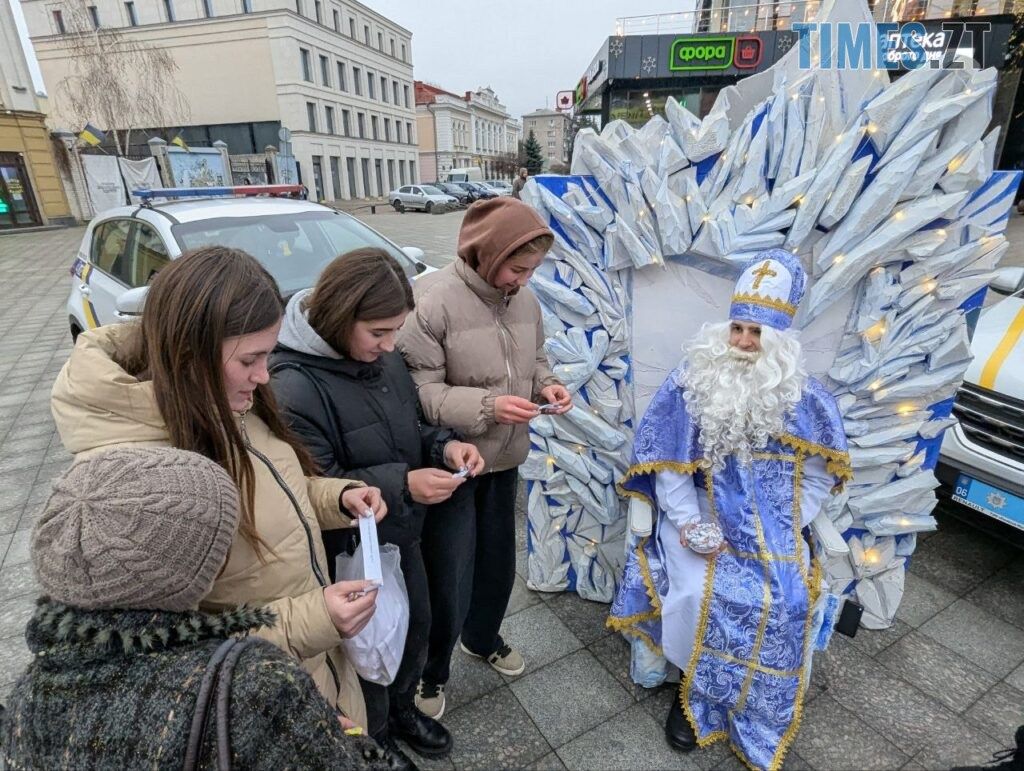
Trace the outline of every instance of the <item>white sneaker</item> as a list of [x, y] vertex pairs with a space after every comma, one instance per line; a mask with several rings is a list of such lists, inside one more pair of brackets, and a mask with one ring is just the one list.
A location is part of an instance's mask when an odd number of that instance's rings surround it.
[[443, 716], [446, 705], [444, 686], [427, 683], [421, 680], [414, 698], [415, 705], [425, 716], [438, 720]]
[[[525, 661], [521, 654], [513, 649], [502, 640], [498, 649], [493, 653], [486, 657], [487, 662], [499, 673], [511, 677], [521, 675], [525, 670]], [[486, 658], [470, 651], [460, 640], [460, 647], [463, 652], [476, 658]]]

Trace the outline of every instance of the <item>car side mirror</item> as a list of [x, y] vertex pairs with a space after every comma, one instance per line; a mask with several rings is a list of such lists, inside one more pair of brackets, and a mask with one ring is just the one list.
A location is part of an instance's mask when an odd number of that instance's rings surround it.
[[1012, 295], [1024, 289], [1024, 267], [1005, 267], [998, 270], [995, 277], [990, 283], [991, 288], [996, 292], [1006, 295]]
[[426, 253], [420, 248], [411, 246], [401, 247], [401, 250], [407, 257], [413, 261], [417, 274], [423, 273], [428, 268], [423, 261]]
[[120, 319], [127, 320], [141, 316], [149, 288], [148, 286], [143, 286], [132, 289], [125, 292], [118, 296], [115, 304], [116, 314]]

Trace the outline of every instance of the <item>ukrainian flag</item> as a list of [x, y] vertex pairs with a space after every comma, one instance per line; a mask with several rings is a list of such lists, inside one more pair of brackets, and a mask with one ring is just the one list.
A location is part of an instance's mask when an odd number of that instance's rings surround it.
[[88, 144], [95, 146], [99, 145], [104, 141], [106, 137], [105, 133], [101, 131], [88, 122], [84, 129], [80, 132], [79, 137], [80, 139]]
[[190, 152], [190, 149], [179, 133], [170, 143], [177, 146], [182, 149]]

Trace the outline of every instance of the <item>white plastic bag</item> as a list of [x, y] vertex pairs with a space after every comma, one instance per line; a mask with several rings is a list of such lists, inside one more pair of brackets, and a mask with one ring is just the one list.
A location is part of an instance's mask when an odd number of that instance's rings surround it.
[[[342, 640], [342, 648], [360, 676], [365, 680], [382, 685], [388, 685], [394, 680], [402, 659], [409, 623], [409, 601], [400, 562], [399, 548], [391, 543], [380, 546], [380, 559], [384, 583], [378, 590], [375, 612], [364, 629], [355, 637]], [[338, 554], [336, 561], [336, 575], [338, 581], [363, 579], [363, 560], [360, 545], [352, 556]]]

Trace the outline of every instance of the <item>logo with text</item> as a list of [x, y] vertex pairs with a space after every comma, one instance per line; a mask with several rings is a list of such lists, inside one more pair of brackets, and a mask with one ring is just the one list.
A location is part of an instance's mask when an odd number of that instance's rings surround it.
[[804, 69], [819, 67], [826, 69], [859, 70], [965, 69], [965, 59], [984, 64], [986, 42], [992, 28], [991, 22], [974, 22], [946, 21], [932, 29], [919, 22], [867, 24], [833, 23], [795, 23], [792, 28], [799, 36], [798, 44], [799, 68]]

